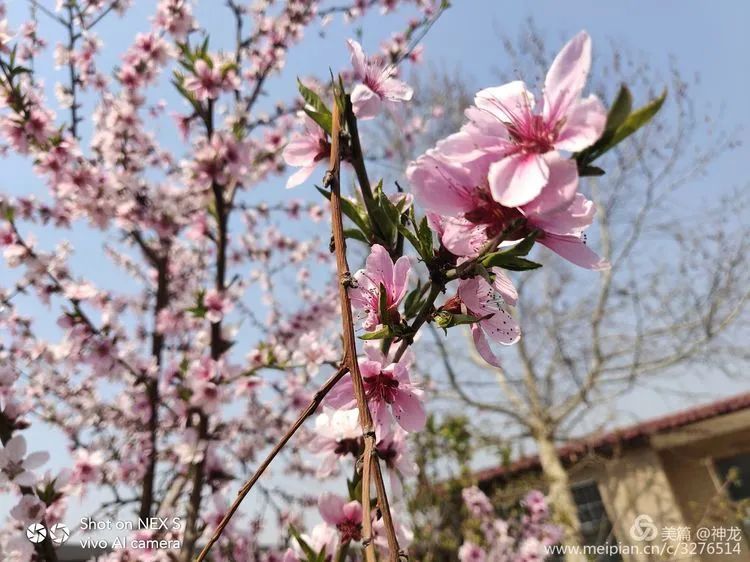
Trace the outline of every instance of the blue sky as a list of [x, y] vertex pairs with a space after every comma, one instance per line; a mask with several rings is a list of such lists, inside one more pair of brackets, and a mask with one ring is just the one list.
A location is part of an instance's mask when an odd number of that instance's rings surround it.
[[[612, 42], [646, 54], [656, 68], [664, 68], [664, 83], [668, 82], [666, 71], [671, 56], [686, 77], [699, 76], [699, 82], [691, 93], [697, 107], [708, 107], [721, 116], [720, 127], [746, 130], [750, 123], [750, 75], [746, 58], [750, 50], [750, 35], [746, 30], [750, 15], [750, 3], [737, 0], [708, 4], [704, 2], [652, 1], [611, 2], [572, 0], [566, 2], [538, 1], [455, 0], [454, 5], [431, 30], [424, 42], [426, 63], [452, 68], [459, 66], [468, 73], [476, 89], [494, 84], [495, 68], [509, 69], [498, 37], [504, 34], [515, 37], [519, 29], [530, 16], [551, 46], [557, 46], [583, 28], [592, 35], [595, 54], [598, 45]], [[284, 76], [269, 83], [269, 98], [291, 99], [296, 95], [295, 76], [310, 74], [325, 75], [328, 67], [335, 69], [348, 67], [348, 54], [344, 46], [344, 39], [352, 34], [337, 20], [328, 28], [323, 39], [310, 30], [308, 39], [290, 53]], [[135, 5], [123, 21], [111, 15], [97, 30], [109, 46], [100, 60], [104, 68], [116, 63], [124, 46], [130, 43], [134, 34], [146, 28], [155, 3], [150, 0], [135, 0]], [[747, 148], [743, 147], [717, 159], [708, 175], [690, 191], [700, 200], [747, 184]], [[223, 0], [202, 0], [195, 12], [212, 32], [214, 47], [229, 44], [233, 30]], [[14, 158], [4, 160], [0, 180], [0, 191], [43, 193], [43, 188], [31, 173], [28, 165]], [[373, 50], [393, 31], [403, 28], [404, 17], [402, 12], [385, 17], [371, 15], [362, 24], [363, 42], [366, 50]], [[642, 417], [681, 406], [678, 396], [668, 400], [645, 393], [636, 393], [637, 407], [630, 408], [633, 416]], [[79, 250], [73, 265], [83, 274], [91, 264], [91, 255], [98, 255], [98, 243], [80, 228], [68, 236]], [[40, 60], [37, 67], [50, 89], [54, 81], [65, 79], [64, 71], [55, 71], [49, 60]], [[41, 32], [52, 44], [60, 38], [60, 29], [40, 14]], [[11, 0], [8, 19], [14, 24], [27, 15], [26, 3], [21, 0]], [[286, 197], [283, 187], [284, 177], [268, 181], [267, 192]], [[116, 271], [104, 268], [100, 272], [102, 286], [119, 282]], [[159, 135], [168, 147], [175, 130], [166, 125]], [[728, 384], [714, 390], [720, 393], [734, 392], [738, 387]], [[176, 98], [165, 87], [157, 93], [170, 101]], [[58, 442], [58, 458], [63, 458], [64, 446]], [[294, 193], [299, 197], [314, 197], [314, 193]], [[643, 101], [644, 92], [635, 92], [636, 100]], [[53, 243], [56, 235], [50, 234], [44, 242]], [[53, 0], [40, 0], [50, 7]], [[696, 383], [710, 387], [703, 381], [696, 379]]]

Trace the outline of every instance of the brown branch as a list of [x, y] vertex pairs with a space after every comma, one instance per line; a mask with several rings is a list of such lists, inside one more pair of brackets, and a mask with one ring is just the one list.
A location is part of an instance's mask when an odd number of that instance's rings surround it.
[[352, 281], [347, 261], [340, 192], [340, 165], [341, 109], [337, 99], [333, 106], [329, 168], [324, 182], [331, 190], [330, 202], [331, 206], [333, 239], [339, 280], [339, 295], [341, 308], [344, 352], [344, 363], [349, 369], [362, 428], [365, 447], [362, 462], [363, 473], [362, 484], [363, 528], [363, 543], [367, 562], [376, 561], [372, 532], [372, 523], [370, 515], [370, 469], [374, 468], [379, 508], [383, 518], [391, 562], [398, 562], [400, 551], [393, 523], [377, 457], [373, 454], [375, 447], [375, 432], [372, 418], [368, 405], [362, 377], [359, 369], [353, 319], [348, 289]]
[[212, 547], [220, 537], [232, 517], [244, 499], [264, 472], [290, 439], [310, 416], [315, 412], [325, 397], [330, 391], [348, 371], [347, 365], [342, 365], [324, 384], [315, 394], [312, 400], [291, 427], [274, 447], [263, 462], [248, 481], [240, 489], [234, 501], [209, 540], [196, 559], [196, 562], [203, 561]]

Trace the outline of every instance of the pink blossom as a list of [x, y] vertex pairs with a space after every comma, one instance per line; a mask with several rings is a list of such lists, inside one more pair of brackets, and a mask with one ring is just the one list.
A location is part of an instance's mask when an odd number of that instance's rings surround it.
[[[301, 534], [300, 538], [306, 542], [316, 553], [322, 550], [331, 557], [335, 553], [338, 542], [338, 533], [336, 528], [326, 523], [320, 523], [313, 528], [310, 534]], [[299, 544], [295, 541], [293, 548], [298, 557], [307, 558]]]
[[583, 234], [593, 221], [595, 210], [593, 203], [577, 192], [579, 180], [575, 162], [564, 159], [555, 152], [543, 155], [549, 171], [549, 179], [540, 194], [527, 204], [515, 208], [507, 207], [496, 201], [487, 182], [488, 167], [491, 160], [484, 156], [472, 162], [461, 164], [449, 160], [438, 148], [427, 151], [408, 167], [407, 174], [418, 200], [433, 214], [432, 223], [438, 229], [441, 240], [448, 250], [459, 256], [475, 256], [488, 240], [505, 230], [512, 221], [525, 221], [526, 225], [518, 234], [525, 235], [535, 229], [540, 231], [537, 241], [577, 265], [595, 270], [608, 267], [608, 263], [595, 254], [584, 242]]
[[345, 410], [334, 410], [326, 409], [315, 419], [315, 435], [310, 442], [310, 450], [320, 457], [321, 461], [316, 474], [317, 478], [324, 478], [338, 472], [338, 462], [349, 454], [353, 457], [358, 456], [362, 446], [362, 433], [357, 409]]
[[504, 127], [504, 134], [500, 134], [496, 140], [498, 149], [504, 156], [490, 166], [488, 177], [490, 189], [495, 200], [508, 207], [515, 207], [528, 203], [538, 196], [550, 178], [549, 164], [544, 155], [559, 150], [577, 152], [593, 144], [602, 134], [606, 119], [606, 110], [596, 96], [592, 95], [582, 100], [581, 95], [591, 64], [591, 40], [583, 30], [564, 46], [551, 65], [545, 80], [541, 110], [535, 111], [535, 100], [522, 81], [518, 81], [480, 91], [475, 98], [476, 108], [489, 116]]
[[363, 511], [361, 504], [357, 501], [346, 502], [342, 497], [332, 493], [327, 492], [320, 495], [318, 501], [318, 507], [322, 517], [325, 522], [336, 527], [339, 533], [341, 542], [356, 541], [361, 541]]
[[205, 60], [201, 59], [195, 63], [194, 70], [194, 74], [186, 78], [184, 85], [187, 90], [199, 101], [206, 101], [210, 99], [216, 99], [219, 95], [223, 81], [221, 71], [208, 63]]
[[500, 282], [492, 285], [481, 276], [459, 281], [458, 296], [462, 304], [470, 315], [480, 318], [479, 322], [471, 324], [472, 335], [477, 351], [487, 362], [494, 366], [500, 366], [500, 362], [490, 348], [488, 339], [503, 345], [512, 345], [520, 339], [520, 329], [517, 322], [505, 309], [502, 294], [509, 295], [506, 279], [499, 271]]
[[380, 113], [384, 102], [398, 102], [411, 100], [413, 93], [412, 88], [402, 81], [395, 78], [396, 70], [393, 65], [384, 65], [373, 59], [366, 56], [360, 44], [349, 38], [348, 45], [351, 55], [351, 59], [356, 77], [361, 83], [357, 84], [352, 91], [351, 95], [352, 107], [355, 114], [359, 119], [372, 119]]
[[32, 471], [46, 463], [49, 459], [49, 454], [45, 452], [36, 452], [26, 456], [27, 447], [25, 438], [21, 435], [16, 435], [7, 441], [4, 447], [0, 448], [0, 485], [5, 481], [12, 482], [19, 486], [33, 486], [37, 481], [37, 477]]
[[[379, 325], [399, 321], [398, 306], [405, 296], [408, 289], [408, 281], [411, 268], [409, 258], [405, 256], [399, 257], [395, 264], [385, 248], [378, 244], [374, 244], [367, 259], [365, 269], [360, 270], [355, 273], [356, 287], [349, 289], [349, 293], [353, 307], [364, 312], [365, 316], [363, 326], [366, 331], [371, 331]], [[380, 298], [381, 290], [385, 290], [385, 298], [387, 318], [380, 318]]]
[[303, 117], [303, 132], [294, 133], [282, 153], [282, 157], [287, 165], [301, 168], [289, 178], [285, 187], [291, 188], [301, 184], [311, 175], [317, 166], [328, 158], [330, 153], [330, 146], [325, 131], [307, 115]]
[[101, 476], [101, 470], [104, 463], [104, 455], [99, 451], [90, 451], [83, 449], [77, 449], [74, 453], [75, 462], [71, 478], [71, 483], [82, 484], [87, 484], [97, 482]]
[[397, 426], [384, 434], [378, 441], [376, 445], [376, 450], [379, 457], [384, 462], [385, 466], [389, 473], [389, 479], [393, 495], [397, 497], [402, 495], [401, 479], [415, 476], [419, 473], [419, 469], [409, 449], [407, 438], [407, 432]]
[[472, 542], [466, 541], [459, 547], [458, 556], [459, 562], [485, 562], [486, 558], [486, 553], [480, 546]]
[[212, 323], [217, 323], [221, 321], [226, 313], [232, 309], [231, 302], [224, 294], [220, 293], [214, 289], [210, 289], [205, 295], [203, 300], [203, 304], [206, 310], [205, 316], [208, 321]]
[[483, 517], [491, 515], [493, 512], [493, 507], [488, 497], [476, 486], [472, 486], [462, 490], [462, 498], [470, 513], [475, 517]]
[[[389, 425], [387, 412], [389, 408], [398, 423], [404, 430], [411, 432], [420, 430], [426, 422], [426, 414], [421, 400], [422, 392], [410, 379], [407, 364], [407, 360], [403, 359], [396, 363], [389, 363], [376, 345], [365, 345], [366, 357], [358, 360], [368, 401], [374, 411], [375, 418], [379, 426], [385, 428]], [[332, 407], [350, 409], [356, 406], [351, 378], [346, 377], [336, 385], [329, 395], [328, 402]]]
[[25, 494], [21, 498], [18, 504], [11, 509], [10, 513], [12, 517], [26, 525], [33, 522], [39, 522], [44, 518], [46, 506], [40, 499], [33, 495]]

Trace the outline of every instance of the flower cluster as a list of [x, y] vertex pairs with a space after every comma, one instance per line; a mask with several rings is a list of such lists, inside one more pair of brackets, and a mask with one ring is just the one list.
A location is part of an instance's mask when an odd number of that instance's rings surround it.
[[562, 537], [562, 528], [551, 523], [549, 509], [545, 496], [540, 491], [530, 491], [521, 502], [522, 513], [518, 516], [505, 519], [496, 516], [495, 511], [488, 497], [478, 487], [474, 486], [462, 491], [464, 502], [470, 514], [470, 518], [467, 524], [470, 530], [458, 552], [459, 562], [540, 562], [548, 558], [547, 548], [559, 542]]

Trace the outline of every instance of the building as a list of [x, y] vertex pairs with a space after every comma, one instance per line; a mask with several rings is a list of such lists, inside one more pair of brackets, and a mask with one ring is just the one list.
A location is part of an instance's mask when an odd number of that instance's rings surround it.
[[[620, 560], [630, 561], [679, 559], [707, 562], [750, 561], [750, 392], [627, 427], [569, 442], [558, 449], [559, 458], [567, 468], [582, 527], [585, 542], [590, 545], [619, 545], [618, 552], [601, 550], [590, 558], [601, 560]], [[528, 456], [506, 466], [481, 471], [477, 476], [481, 487], [497, 497], [507, 493], [509, 498], [531, 487], [543, 487], [540, 463], [536, 456]]]

